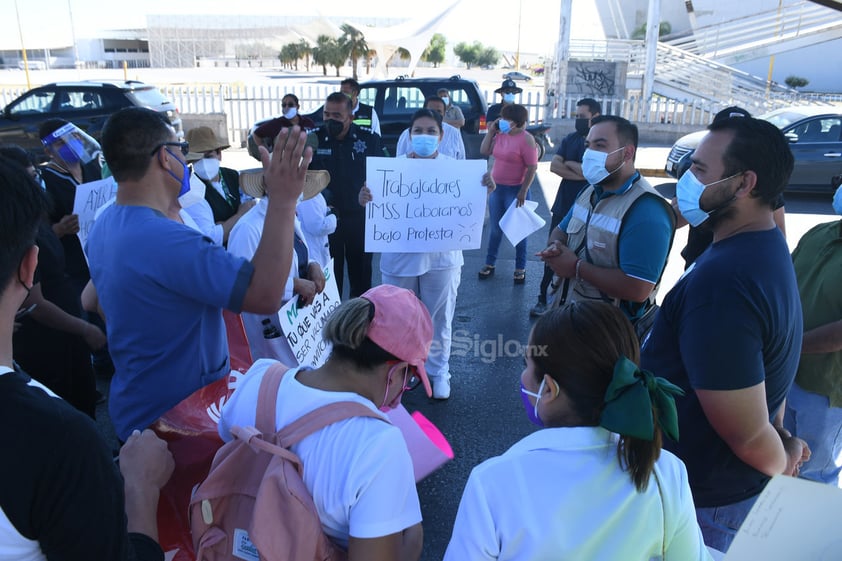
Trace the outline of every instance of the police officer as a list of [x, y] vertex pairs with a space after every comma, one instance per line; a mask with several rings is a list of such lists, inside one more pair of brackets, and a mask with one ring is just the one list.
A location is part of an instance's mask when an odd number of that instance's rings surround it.
[[344, 266], [347, 261], [351, 297], [358, 297], [371, 287], [372, 255], [364, 251], [365, 215], [364, 208], [358, 203], [358, 195], [366, 180], [366, 156], [386, 156], [379, 136], [352, 122], [352, 99], [342, 92], [334, 92], [327, 97], [323, 110], [324, 124], [312, 134], [317, 137], [317, 146], [310, 168], [316, 170], [328, 170], [332, 179], [322, 194], [337, 217], [337, 229], [329, 237], [330, 254], [333, 259], [339, 294], [343, 295]]
[[360, 102], [359, 100], [360, 86], [358, 82], [351, 78], [343, 79], [340, 85], [340, 91], [351, 99], [352, 107], [353, 123], [366, 130], [381, 135], [379, 119], [374, 107]]

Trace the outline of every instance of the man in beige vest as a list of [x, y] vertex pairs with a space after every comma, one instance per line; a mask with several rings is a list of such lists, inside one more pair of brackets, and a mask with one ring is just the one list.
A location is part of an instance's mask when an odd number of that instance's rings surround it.
[[604, 115], [594, 119], [585, 142], [586, 148], [582, 162], [582, 173], [589, 184], [578, 196], [572, 208], [550, 236], [549, 246], [538, 254], [559, 277], [554, 306], [587, 299], [609, 301], [620, 307], [633, 322], [652, 315], [656, 288], [665, 267], [675, 228], [675, 215], [667, 201], [656, 192], [633, 166], [638, 142], [638, 127], [621, 117]]

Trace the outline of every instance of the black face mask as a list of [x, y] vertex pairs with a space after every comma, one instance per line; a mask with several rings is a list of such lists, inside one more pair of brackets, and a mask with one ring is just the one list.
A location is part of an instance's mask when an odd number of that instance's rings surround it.
[[590, 127], [589, 123], [589, 119], [585, 118], [575, 118], [575, 128], [578, 133], [582, 136], [587, 136]]
[[344, 128], [344, 124], [341, 122], [333, 119], [329, 119], [324, 122], [329, 136], [336, 137], [341, 134]]

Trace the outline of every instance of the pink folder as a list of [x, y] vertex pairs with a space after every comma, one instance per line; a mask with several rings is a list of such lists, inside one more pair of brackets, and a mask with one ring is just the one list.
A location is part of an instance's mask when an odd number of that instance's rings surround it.
[[447, 440], [437, 427], [422, 414], [416, 411], [411, 414], [402, 405], [386, 413], [392, 423], [400, 429], [405, 439], [413, 464], [416, 483], [420, 481], [455, 457], [450, 445]]

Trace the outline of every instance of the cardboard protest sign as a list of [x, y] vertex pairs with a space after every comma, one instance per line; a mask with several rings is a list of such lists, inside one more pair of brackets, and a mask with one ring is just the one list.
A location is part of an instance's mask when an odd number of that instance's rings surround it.
[[487, 193], [481, 182], [487, 166], [485, 160], [420, 159], [398, 158], [367, 158], [367, 185], [374, 199], [366, 205], [365, 248], [366, 252], [393, 253], [419, 253], [480, 248]]
[[85, 246], [89, 231], [93, 225], [98, 210], [116, 195], [117, 185], [112, 176], [105, 179], [81, 184], [77, 186], [73, 209], [73, 214], [78, 215], [80, 229], [77, 234], [83, 247]]
[[310, 306], [298, 308], [298, 298], [293, 298], [282, 307], [278, 314], [281, 330], [300, 366], [320, 367], [326, 360], [331, 350], [326, 342], [322, 338], [321, 333], [325, 322], [330, 314], [340, 303], [340, 298], [333, 269], [332, 259], [323, 270], [326, 281], [324, 290], [321, 294], [317, 294]]

